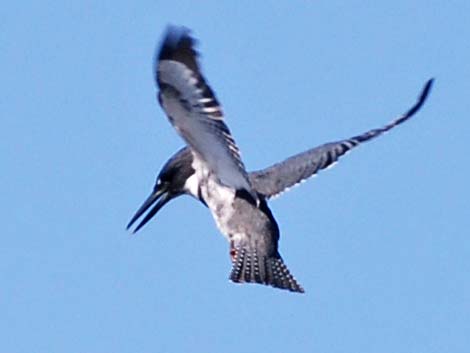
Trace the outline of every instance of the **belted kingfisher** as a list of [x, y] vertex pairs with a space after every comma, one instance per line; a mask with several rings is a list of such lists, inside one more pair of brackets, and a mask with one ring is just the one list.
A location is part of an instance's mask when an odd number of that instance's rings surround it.
[[416, 103], [408, 112], [384, 126], [347, 139], [324, 144], [296, 155], [265, 169], [248, 173], [241, 159], [239, 150], [224, 120], [219, 102], [203, 76], [198, 61], [198, 54], [194, 48], [195, 40], [190, 36], [189, 29], [169, 26], [155, 61], [156, 82], [159, 88], [158, 99], [170, 122], [187, 145], [172, 156], [163, 167], [158, 176], [152, 192], [128, 224], [128, 229], [150, 209], [135, 229], [134, 233], [146, 224], [167, 202], [181, 195], [191, 195], [209, 208], [221, 233], [226, 237], [230, 245], [230, 254], [233, 265], [230, 278], [233, 282], [259, 283], [296, 292], [305, 292], [302, 287], [291, 274], [278, 252], [279, 228], [267, 204], [268, 199], [279, 194], [331, 165], [353, 148], [386, 132], [410, 118], [420, 109], [427, 97], [432, 85], [432, 79], [427, 82]]

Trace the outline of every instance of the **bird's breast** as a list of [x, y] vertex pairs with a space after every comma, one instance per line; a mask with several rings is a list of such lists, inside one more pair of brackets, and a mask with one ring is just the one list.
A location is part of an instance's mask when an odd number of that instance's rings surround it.
[[[212, 215], [219, 230], [229, 241], [235, 237], [242, 236], [243, 230], [243, 226], [237, 222], [237, 212], [241, 211], [237, 209], [235, 200], [236, 198], [236, 190], [226, 186], [221, 183], [215, 174], [210, 171], [205, 164], [196, 157], [193, 162], [193, 167], [195, 171], [194, 179], [191, 183], [193, 189], [198, 188], [197, 197], [201, 199], [207, 206], [210, 210]], [[195, 190], [191, 193], [195, 195]]]
[[233, 233], [233, 231], [230, 226], [230, 221], [233, 217], [235, 210], [233, 206], [233, 203], [235, 195], [235, 191], [232, 189], [222, 185], [217, 181], [215, 177], [208, 177], [200, 187], [200, 193], [210, 210], [218, 228], [225, 237], [229, 238], [229, 235]]

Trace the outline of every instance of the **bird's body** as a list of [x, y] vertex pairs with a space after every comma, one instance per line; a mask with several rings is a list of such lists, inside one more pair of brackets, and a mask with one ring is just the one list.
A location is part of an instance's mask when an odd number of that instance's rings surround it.
[[156, 80], [160, 89], [158, 98], [171, 123], [187, 145], [170, 158], [161, 170], [153, 191], [129, 223], [128, 228], [147, 211], [147, 213], [134, 232], [140, 229], [170, 200], [185, 194], [193, 196], [209, 208], [218, 228], [228, 241], [233, 265], [230, 279], [235, 282], [253, 282], [301, 293], [304, 289], [298, 284], [285, 265], [278, 251], [279, 229], [266, 201], [336, 162], [338, 158], [357, 146], [386, 132], [407, 120], [419, 110], [428, 95], [432, 82], [428, 81], [417, 102], [407, 113], [381, 128], [371, 130], [351, 138], [322, 145], [299, 154], [265, 169], [248, 173], [241, 159], [237, 145], [223, 119], [222, 108], [200, 71], [193, 40], [186, 29], [169, 27], [156, 60]]
[[220, 232], [224, 235], [230, 245], [230, 256], [234, 264], [230, 279], [236, 282], [254, 282], [274, 285], [278, 287], [294, 291], [303, 292], [303, 289], [289, 272], [283, 262], [278, 252], [277, 246], [279, 237], [279, 228], [263, 196], [258, 194], [259, 203], [256, 203], [246, 191], [234, 189], [221, 184], [217, 177], [198, 156], [197, 153], [191, 151], [192, 158], [191, 165], [195, 172], [187, 180], [184, 186], [185, 192], [199, 200], [208, 207]]

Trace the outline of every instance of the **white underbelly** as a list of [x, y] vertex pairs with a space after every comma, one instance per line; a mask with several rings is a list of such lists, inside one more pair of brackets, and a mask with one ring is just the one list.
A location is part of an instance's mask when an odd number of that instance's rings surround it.
[[201, 191], [202, 196], [206, 202], [208, 207], [210, 210], [217, 226], [221, 233], [229, 240], [229, 234], [233, 233], [230, 228], [230, 221], [233, 217], [235, 211], [233, 207], [233, 203], [235, 196], [235, 191], [227, 187], [221, 185], [213, 178], [209, 178], [208, 181], [207, 188], [202, 188]]
[[234, 236], [234, 229], [231, 229], [231, 224], [233, 226], [232, 218], [234, 217], [235, 211], [233, 206], [235, 197], [235, 189], [225, 186], [219, 182], [217, 178], [196, 155], [192, 165], [196, 172], [195, 175], [188, 180], [186, 185], [193, 195], [197, 195], [202, 198], [210, 210], [212, 215], [219, 230], [229, 241], [231, 236]]

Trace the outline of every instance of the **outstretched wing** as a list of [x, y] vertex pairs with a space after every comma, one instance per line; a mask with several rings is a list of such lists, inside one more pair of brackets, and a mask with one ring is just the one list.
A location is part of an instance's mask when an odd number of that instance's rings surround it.
[[321, 170], [333, 165], [339, 158], [362, 143], [368, 141], [377, 137], [388, 131], [412, 117], [421, 107], [425, 101], [428, 95], [434, 79], [430, 79], [425, 85], [419, 97], [417, 102], [408, 112], [381, 128], [373, 129], [362, 134], [351, 138], [335, 142], [327, 143], [299, 154], [292, 156], [284, 161], [262, 170], [253, 172], [249, 174], [250, 181], [253, 189], [269, 198], [277, 195], [295, 185], [314, 175]]
[[241, 159], [239, 150], [227, 126], [224, 122], [222, 110], [212, 90], [208, 85], [203, 77], [197, 60], [198, 55], [194, 48], [195, 41], [189, 34], [189, 30], [184, 28], [168, 27], [155, 63], [156, 80], [160, 89], [159, 100], [171, 123], [190, 148], [197, 153], [207, 166], [218, 178], [225, 185], [237, 189], [244, 189], [253, 195], [244, 165]]

